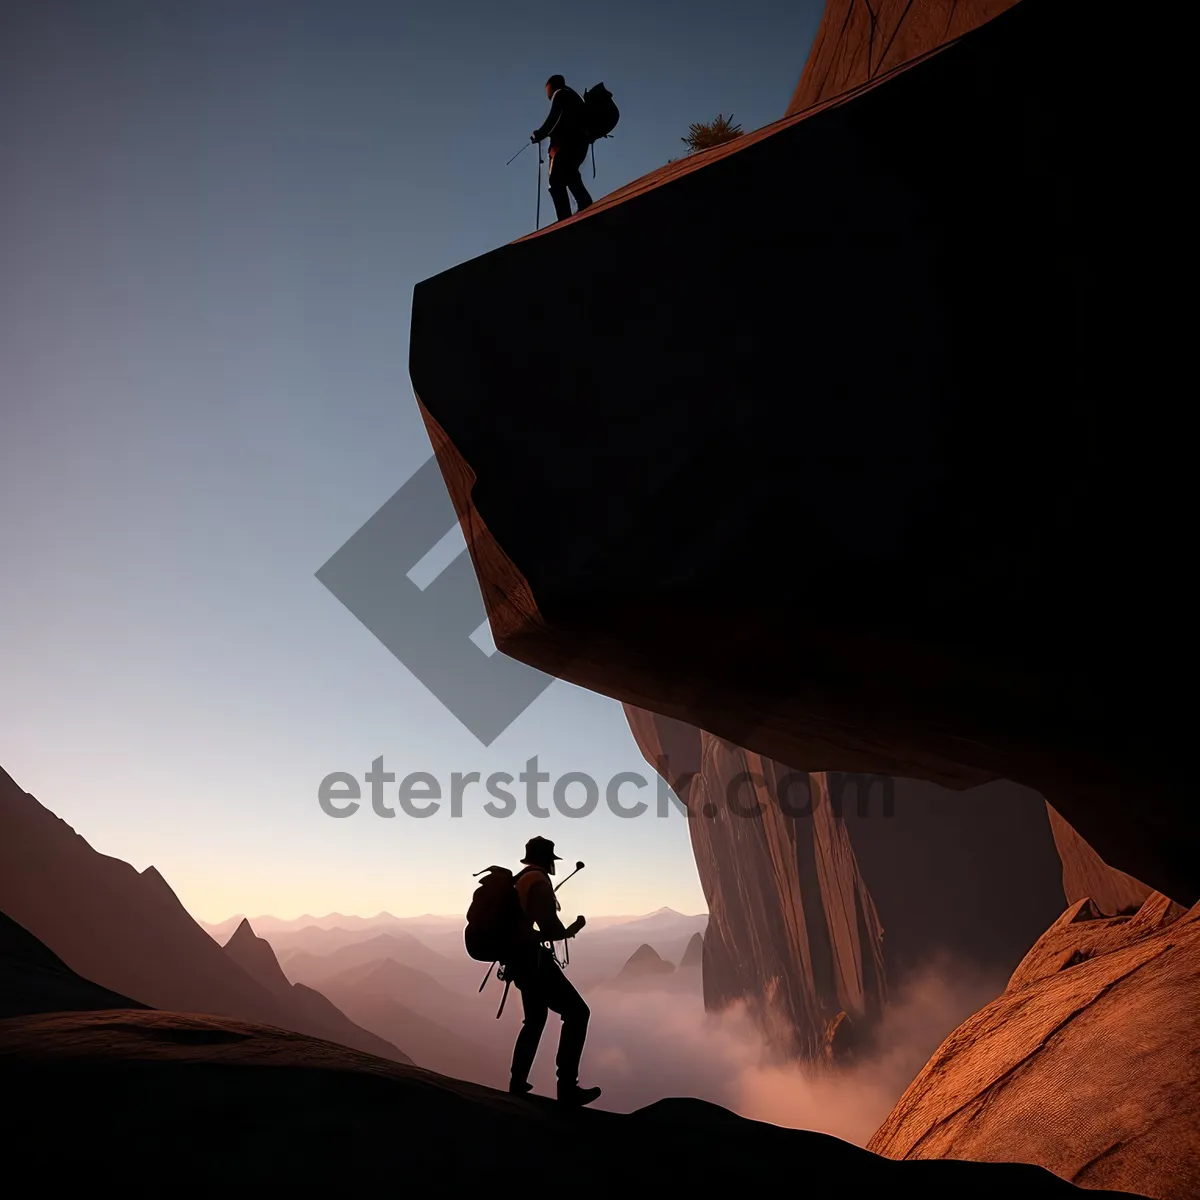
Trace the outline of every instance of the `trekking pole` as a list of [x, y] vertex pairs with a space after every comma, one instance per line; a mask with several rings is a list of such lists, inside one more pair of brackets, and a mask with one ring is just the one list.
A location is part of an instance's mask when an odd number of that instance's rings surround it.
[[531, 142], [526, 142], [518, 152], [511, 157], [505, 165], [510, 165], [521, 152], [528, 147]]
[[[555, 892], [576, 873], [583, 869], [585, 865], [583, 861], [577, 861], [575, 869], [567, 876], [553, 889]], [[569, 965], [569, 940], [564, 943], [564, 952], [565, 960], [564, 965]]]
[[556, 892], [575, 874], [584, 868], [585, 864], [581, 861], [577, 861], [575, 869], [558, 884], [552, 889]]
[[542, 166], [543, 162], [541, 141], [538, 142], [539, 157], [537, 193], [537, 213], [535, 230], [540, 230], [540, 209]]

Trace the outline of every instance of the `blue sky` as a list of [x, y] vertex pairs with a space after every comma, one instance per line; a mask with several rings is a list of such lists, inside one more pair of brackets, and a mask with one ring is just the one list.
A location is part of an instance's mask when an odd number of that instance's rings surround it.
[[571, 886], [580, 912], [704, 909], [682, 817], [490, 818], [468, 799], [463, 816], [329, 819], [317, 805], [318, 782], [331, 771], [428, 771], [448, 786], [452, 771], [519, 772], [533, 755], [552, 776], [584, 770], [602, 783], [621, 771], [648, 773], [616, 703], [559, 681], [486, 750], [315, 580], [314, 573], [430, 455], [406, 371], [411, 295], [416, 282], [533, 230], [537, 163], [533, 150], [504, 166], [546, 114], [545, 77], [559, 71], [580, 88], [604, 80], [623, 111], [615, 137], [597, 148], [597, 197], [680, 155], [689, 123], [731, 113], [749, 131], [783, 115], [820, 19], [820, 2], [540, 4], [340, 0], [70, 3], [10, 0], [0, 13], [0, 281], [0, 764], [101, 851], [160, 869], [195, 915], [464, 910], [476, 869], [515, 859], [526, 838], [539, 832], [590, 866]]

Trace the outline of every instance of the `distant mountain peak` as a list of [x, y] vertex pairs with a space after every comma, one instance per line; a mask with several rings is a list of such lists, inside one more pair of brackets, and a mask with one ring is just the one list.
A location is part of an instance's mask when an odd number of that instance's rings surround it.
[[251, 925], [249, 918], [243, 916], [225, 947], [237, 940], [244, 941], [248, 939], [260, 940]]
[[634, 952], [627, 961], [621, 971], [621, 976], [652, 974], [661, 974], [668, 973], [674, 970], [674, 964], [666, 961], [648, 944], [642, 944]]
[[696, 932], [689, 941], [679, 964], [681, 968], [701, 967], [703, 960], [703, 935]]

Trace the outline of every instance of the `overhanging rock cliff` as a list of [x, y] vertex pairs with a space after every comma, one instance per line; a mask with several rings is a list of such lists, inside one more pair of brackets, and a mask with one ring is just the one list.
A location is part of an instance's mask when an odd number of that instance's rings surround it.
[[[1175, 436], [1175, 377], [1185, 377], [1150, 247], [1175, 218], [1167, 142], [1178, 116], [1158, 101], [1138, 23], [1100, 20], [1083, 0], [1023, 0], [946, 47], [875, 82], [630, 185], [571, 220], [422, 282], [414, 293], [410, 376], [471, 550], [498, 649], [554, 676], [701, 727], [737, 746], [796, 767], [922, 778], [956, 789], [1008, 778], [1043, 794], [1105, 860], [1186, 904], [1200, 898], [1200, 853], [1186, 712], [1177, 702], [1178, 679], [1195, 675], [1189, 589], [1170, 578], [1189, 539], [1186, 440]], [[1126, 64], [1120, 104], [1111, 101], [1113, 62]]]

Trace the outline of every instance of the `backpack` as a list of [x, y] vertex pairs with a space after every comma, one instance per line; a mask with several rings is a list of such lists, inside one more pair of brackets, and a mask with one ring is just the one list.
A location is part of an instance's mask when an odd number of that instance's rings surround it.
[[464, 935], [465, 947], [470, 958], [483, 962], [503, 962], [513, 948], [523, 913], [515, 886], [516, 876], [506, 868], [494, 866], [488, 868], [473, 895], [467, 914], [467, 924]]
[[583, 92], [585, 123], [589, 144], [599, 139], [608, 137], [619, 121], [619, 111], [614, 102], [613, 97], [602, 82]]

